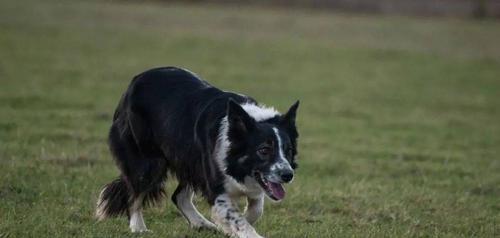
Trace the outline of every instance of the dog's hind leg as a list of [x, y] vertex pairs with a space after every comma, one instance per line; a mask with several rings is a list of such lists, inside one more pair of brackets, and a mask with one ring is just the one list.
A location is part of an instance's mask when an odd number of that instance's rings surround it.
[[134, 198], [129, 209], [129, 226], [132, 232], [144, 232], [149, 231], [146, 226], [143, 217], [142, 210], [142, 206], [144, 198], [144, 194], [140, 194], [140, 195]]
[[193, 203], [194, 192], [191, 186], [180, 183], [172, 196], [172, 200], [181, 213], [188, 221], [191, 227], [198, 229], [204, 228], [211, 229], [216, 229], [215, 225], [204, 217], [196, 208]]
[[145, 206], [159, 202], [165, 196], [165, 190], [164, 192], [166, 177], [166, 170], [164, 160], [160, 158], [155, 159], [153, 158], [144, 159], [149, 162], [142, 164], [148, 166], [143, 166], [142, 169], [138, 169], [130, 178], [134, 192], [129, 209], [129, 226], [132, 232], [142, 232], [149, 231], [146, 226], [143, 217], [142, 211], [144, 206]]
[[96, 215], [101, 219], [107, 217], [116, 215], [127, 214], [129, 218], [129, 226], [132, 232], [142, 232], [147, 230], [142, 214], [143, 206], [152, 203], [160, 201], [164, 196], [164, 185], [167, 175], [167, 162], [165, 158], [153, 148], [141, 147], [138, 139], [135, 139], [129, 126], [120, 126], [117, 121], [111, 129], [109, 140], [110, 148], [120, 169], [121, 173], [120, 178], [112, 183], [107, 185], [101, 194], [98, 204]]

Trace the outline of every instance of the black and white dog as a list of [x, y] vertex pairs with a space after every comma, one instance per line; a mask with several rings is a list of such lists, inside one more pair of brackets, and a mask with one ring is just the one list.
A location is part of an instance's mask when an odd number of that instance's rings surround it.
[[[231, 237], [260, 237], [252, 226], [263, 213], [264, 195], [276, 201], [284, 199], [285, 191], [282, 184], [291, 182], [296, 168], [297, 144], [298, 133], [295, 124], [298, 101], [283, 116], [274, 109], [262, 106], [250, 97], [220, 90], [212, 86], [189, 71], [173, 67], [151, 69], [135, 77], [122, 97], [114, 115], [112, 126], [109, 133], [109, 143], [112, 153], [121, 172], [121, 176], [104, 187], [100, 194], [95, 215], [100, 219], [118, 215], [128, 215], [131, 232], [142, 232], [147, 230], [142, 213], [143, 206], [158, 201], [165, 195], [164, 187], [168, 172], [177, 177], [179, 184], [171, 199], [192, 227], [201, 228], [219, 229]], [[212, 222], [203, 217], [193, 204], [192, 200], [195, 192], [201, 193], [211, 206]], [[247, 206], [244, 213], [240, 213], [235, 200], [243, 196], [247, 198]]]

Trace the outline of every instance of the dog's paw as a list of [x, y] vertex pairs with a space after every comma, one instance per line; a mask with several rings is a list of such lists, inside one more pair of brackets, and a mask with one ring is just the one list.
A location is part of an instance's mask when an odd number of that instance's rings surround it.
[[257, 234], [253, 235], [247, 237], [249, 238], [264, 238], [264, 237]]
[[195, 224], [191, 224], [190, 227], [196, 230], [204, 230], [215, 231], [217, 230], [217, 226], [210, 222], [205, 221]]
[[233, 235], [229, 237], [233, 238], [265, 238], [265, 237], [258, 235]]
[[131, 227], [131, 232], [134, 233], [152, 233], [152, 231], [144, 227]]
[[230, 237], [239, 238], [263, 238], [265, 237], [261, 236], [254, 231], [255, 232], [238, 232], [230, 236]]

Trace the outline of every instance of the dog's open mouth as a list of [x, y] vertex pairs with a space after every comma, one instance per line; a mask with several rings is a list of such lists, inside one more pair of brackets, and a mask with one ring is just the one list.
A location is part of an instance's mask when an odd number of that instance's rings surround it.
[[285, 196], [285, 190], [282, 184], [269, 181], [264, 177], [262, 173], [261, 173], [257, 171], [255, 173], [254, 171], [254, 176], [257, 181], [262, 188], [266, 193], [266, 195], [272, 199], [273, 200], [278, 201], [282, 200]]

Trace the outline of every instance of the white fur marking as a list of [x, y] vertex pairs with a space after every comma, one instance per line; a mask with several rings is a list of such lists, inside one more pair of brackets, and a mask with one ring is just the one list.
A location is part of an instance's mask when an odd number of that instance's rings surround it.
[[104, 209], [107, 205], [107, 201], [105, 200], [103, 200], [103, 194], [106, 188], [106, 187], [101, 190], [97, 203], [96, 214], [95, 213], [96, 218], [100, 221], [106, 218], [106, 215]]
[[147, 232], [148, 230], [145, 224], [143, 217], [142, 211], [140, 210], [135, 212], [134, 211], [131, 215], [130, 222], [130, 228], [133, 233], [136, 233]]
[[229, 131], [228, 117], [226, 116], [221, 120], [220, 124], [219, 133], [216, 144], [216, 147], [214, 151], [214, 156], [221, 172], [225, 174], [226, 168], [226, 162], [225, 160], [227, 156], [227, 153], [230, 147], [230, 142], [228, 138], [228, 129]]
[[263, 121], [274, 117], [281, 114], [277, 111], [277, 110], [271, 107], [266, 107], [262, 105], [258, 105], [251, 103], [245, 103], [240, 106], [247, 112], [247, 113], [257, 121]]
[[241, 196], [244, 195], [250, 198], [257, 198], [263, 194], [263, 190], [255, 179], [254, 177], [248, 176], [245, 177], [243, 183], [240, 183], [230, 176], [226, 175], [226, 179], [224, 185], [224, 187], [226, 191], [226, 193], [233, 197]]
[[[220, 170], [225, 176], [225, 187], [228, 192], [232, 194], [241, 193], [251, 193], [251, 195], [255, 196], [254, 194], [263, 192], [260, 190], [254, 189], [252, 185], [257, 182], [252, 183], [252, 179], [248, 178], [245, 179], [245, 184], [240, 183], [230, 176], [226, 176], [226, 170], [227, 166], [226, 161], [227, 154], [231, 144], [228, 138], [228, 131], [229, 129], [228, 118], [226, 115], [221, 121], [219, 132], [214, 152], [214, 156]], [[246, 187], [251, 187], [250, 189]]]
[[226, 116], [221, 120], [220, 125], [219, 132], [214, 152], [214, 156], [217, 164], [220, 170], [225, 176], [225, 188], [229, 190], [236, 190], [240, 191], [245, 190], [243, 185], [239, 184], [235, 179], [230, 176], [226, 175], [227, 164], [226, 163], [227, 154], [231, 144], [228, 138], [228, 133], [229, 127], [228, 116]]
[[144, 195], [140, 195], [134, 202], [130, 209], [130, 219], [129, 226], [132, 232], [134, 233], [138, 232], [140, 233], [149, 231], [146, 226], [143, 217], [142, 210], [141, 206], [143, 201]]
[[200, 228], [202, 227], [214, 229], [217, 227], [213, 223], [209, 221], [201, 214], [199, 212], [194, 205], [192, 201], [194, 193], [190, 187], [186, 187], [176, 196], [177, 205], [179, 209], [189, 222], [191, 226], [195, 228]]
[[248, 222], [239, 212], [237, 208], [232, 201], [228, 194], [221, 194], [215, 199], [215, 203], [212, 209], [212, 219], [223, 232], [228, 235], [232, 237], [243, 238], [262, 238]]
[[245, 213], [245, 216], [247, 220], [250, 224], [253, 224], [262, 216], [264, 208], [264, 196], [262, 193], [258, 198], [252, 199], [254, 198], [247, 198], [247, 205]]
[[276, 163], [271, 166], [271, 171], [279, 170], [284, 169], [292, 170], [292, 168], [288, 161], [287, 161], [285, 155], [284, 157], [283, 147], [279, 133], [278, 129], [275, 127], [273, 127], [273, 131], [274, 131], [277, 138], [279, 151], [279, 158], [280, 158]]

